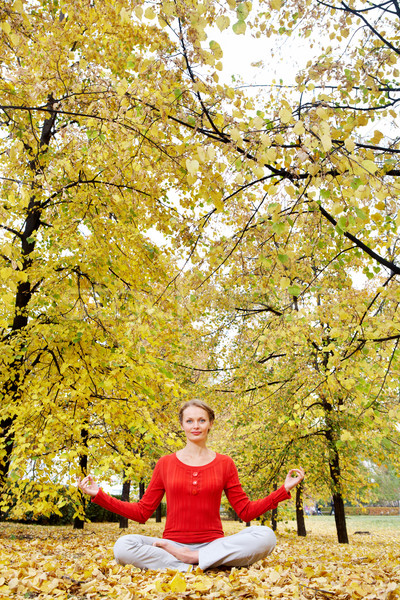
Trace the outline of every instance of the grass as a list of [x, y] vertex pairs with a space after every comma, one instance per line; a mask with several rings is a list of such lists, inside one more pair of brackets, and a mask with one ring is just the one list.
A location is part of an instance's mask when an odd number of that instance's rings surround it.
[[[357, 531], [368, 531], [371, 533], [381, 533], [386, 530], [392, 534], [400, 535], [400, 515], [396, 516], [360, 515], [355, 515], [346, 517], [347, 530], [350, 537]], [[336, 529], [334, 516], [329, 516], [322, 515], [306, 517], [306, 529], [309, 534], [315, 533], [319, 535], [336, 535]], [[290, 521], [286, 524], [279, 524], [278, 528], [282, 530], [286, 527], [291, 530], [296, 530], [296, 522]]]

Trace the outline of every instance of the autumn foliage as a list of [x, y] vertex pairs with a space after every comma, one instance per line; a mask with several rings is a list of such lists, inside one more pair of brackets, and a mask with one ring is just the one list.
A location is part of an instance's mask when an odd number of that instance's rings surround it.
[[[39, 515], [57, 511], [57, 488], [70, 484], [78, 517], [83, 515], [81, 499], [73, 487], [76, 476], [90, 468], [105, 478], [145, 481], [158, 457], [180, 444], [175, 414], [182, 399], [196, 394], [212, 400], [222, 418], [216, 447], [236, 455], [248, 489], [255, 493], [273, 485], [283, 471], [300, 462], [306, 466], [308, 493], [334, 500], [339, 541], [348, 542], [343, 501], [367, 499], [373, 485], [365, 464], [398, 463], [399, 296], [398, 233], [399, 222], [398, 107], [399, 10], [396, 1], [378, 4], [285, 0], [250, 2], [148, 2], [125, 0], [12, 2], [0, 6], [1, 50], [0, 235], [0, 477], [3, 514], [20, 518], [33, 505]], [[261, 67], [253, 88], [246, 88], [246, 72], [227, 83], [223, 76], [223, 33], [230, 32], [240, 49], [249, 35], [277, 42], [298, 36], [309, 41], [310, 53], [292, 80], [268, 81]]]
[[[111, 546], [116, 537], [115, 527], [103, 525], [89, 526], [85, 532], [77, 532], [67, 528], [47, 528], [5, 524], [0, 529], [1, 559], [0, 598], [113, 598], [134, 599], [162, 598], [172, 600], [179, 598], [227, 599], [240, 598], [296, 598], [303, 600], [337, 598], [341, 600], [395, 600], [400, 595], [400, 579], [398, 569], [400, 546], [398, 530], [382, 528], [359, 536], [351, 528], [351, 546], [340, 546], [334, 541], [334, 527], [322, 530], [314, 520], [311, 526], [312, 536], [307, 540], [296, 538], [293, 529], [288, 528], [279, 536], [277, 549], [266, 559], [248, 568], [209, 571], [204, 573], [198, 569], [190, 573], [142, 571], [132, 566], [118, 566], [112, 559]], [[150, 535], [160, 535], [160, 527], [150, 525], [134, 527], [134, 531]], [[240, 525], [226, 524], [226, 533], [234, 533]]]

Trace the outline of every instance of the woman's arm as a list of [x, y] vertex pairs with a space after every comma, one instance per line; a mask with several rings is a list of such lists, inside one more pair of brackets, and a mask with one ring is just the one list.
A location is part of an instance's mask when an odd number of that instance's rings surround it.
[[[236, 467], [233, 460], [225, 488], [226, 497], [241, 520], [248, 522], [258, 517], [269, 510], [276, 508], [280, 502], [290, 498], [290, 490], [304, 478], [304, 471], [301, 469], [292, 469], [288, 474], [283, 485], [275, 491], [262, 499], [251, 501], [245, 493], [240, 483]], [[292, 474], [293, 472], [297, 473], [293, 478]]]
[[164, 494], [164, 486], [160, 475], [160, 471], [156, 464], [151, 481], [142, 499], [135, 503], [122, 501], [111, 496], [105, 493], [90, 475], [81, 480], [79, 478], [78, 485], [79, 489], [84, 493], [92, 497], [92, 502], [97, 504], [110, 511], [140, 523], [145, 523], [158, 506], [162, 499]]

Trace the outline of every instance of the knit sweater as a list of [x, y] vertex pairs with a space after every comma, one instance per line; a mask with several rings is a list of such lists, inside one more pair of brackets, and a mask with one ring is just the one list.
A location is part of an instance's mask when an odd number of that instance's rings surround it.
[[205, 543], [224, 536], [220, 515], [220, 507], [222, 492], [224, 490], [230, 504], [241, 519], [247, 522], [252, 520], [269, 510], [277, 507], [278, 503], [291, 497], [283, 486], [264, 498], [251, 502], [241, 487], [235, 464], [229, 456], [217, 454], [213, 461], [203, 466], [189, 466], [180, 461], [174, 453], [161, 458], [156, 465], [149, 485], [142, 499], [135, 503], [125, 502], [111, 497], [100, 489], [92, 501], [110, 511], [144, 524], [155, 510], [166, 492], [167, 516], [163, 538], [183, 543]]

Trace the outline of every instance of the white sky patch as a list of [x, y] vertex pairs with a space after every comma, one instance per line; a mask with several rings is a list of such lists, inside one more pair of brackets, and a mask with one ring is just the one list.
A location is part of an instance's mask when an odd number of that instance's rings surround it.
[[[311, 58], [314, 53], [306, 42], [298, 38], [287, 38], [281, 49], [277, 48], [277, 39], [264, 36], [257, 39], [253, 37], [248, 33], [244, 35], [236, 35], [229, 29], [223, 32], [213, 28], [209, 33], [209, 40], [215, 39], [221, 46], [223, 53], [223, 69], [220, 76], [221, 83], [232, 84], [232, 76], [241, 78], [246, 85], [270, 85], [283, 79], [286, 84], [294, 84], [296, 75], [300, 69], [305, 67], [306, 62]], [[301, 57], [301, 63], [296, 57]]]

